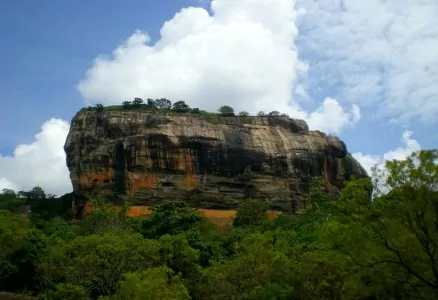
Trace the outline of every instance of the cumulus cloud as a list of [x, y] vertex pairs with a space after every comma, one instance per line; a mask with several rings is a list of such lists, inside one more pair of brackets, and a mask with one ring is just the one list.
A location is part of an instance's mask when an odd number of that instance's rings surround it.
[[406, 158], [414, 152], [421, 150], [421, 146], [418, 141], [412, 138], [413, 133], [409, 130], [405, 130], [402, 135], [401, 142], [402, 145], [395, 149], [387, 152], [382, 155], [376, 155], [364, 154], [360, 152], [355, 153], [351, 154], [357, 159], [370, 175], [372, 174], [371, 171], [372, 167], [376, 166], [380, 169], [383, 169], [386, 161], [393, 160], [402, 160]]
[[69, 129], [69, 125], [66, 121], [52, 118], [43, 124], [41, 130], [35, 137], [35, 141], [30, 144], [22, 144], [17, 146], [11, 156], [4, 156], [0, 155], [0, 190], [6, 188], [17, 190], [28, 190], [36, 186], [40, 186], [47, 192], [60, 195], [61, 194], [72, 191], [72, 187], [66, 162], [65, 154], [63, 148]]
[[337, 132], [341, 128], [346, 125], [353, 125], [360, 120], [360, 109], [357, 105], [353, 105], [351, 111], [346, 111], [340, 104], [336, 99], [330, 98], [326, 98], [323, 102], [321, 106], [315, 111], [309, 114], [306, 119], [310, 128], [323, 128], [327, 131], [332, 132]]
[[17, 187], [11, 182], [4, 177], [1, 177], [0, 180], [0, 191], [4, 189], [17, 190]]
[[199, 7], [184, 8], [171, 19], [164, 23], [160, 31], [160, 39], [153, 44], [146, 32], [136, 31], [121, 45], [114, 50], [111, 57], [98, 57], [83, 79], [78, 85], [78, 89], [88, 104], [117, 104], [135, 97], [148, 98], [166, 98], [176, 101], [183, 99], [191, 106], [214, 111], [221, 105], [231, 105], [238, 111], [244, 110], [252, 113], [275, 110], [287, 113], [292, 117], [307, 119], [311, 128], [338, 133], [344, 126], [353, 126], [360, 118], [359, 106], [355, 106], [345, 109], [335, 98], [328, 98], [319, 104], [315, 112], [306, 112], [294, 96], [298, 95], [305, 96], [307, 91], [299, 83], [299, 78], [305, 76], [308, 70], [308, 65], [300, 59], [295, 42], [299, 32], [296, 25], [297, 12], [292, 0], [213, 0], [210, 4], [211, 15], [206, 9]]
[[393, 121], [406, 124], [410, 121], [419, 119], [426, 124], [433, 124], [437, 122], [438, 106], [438, 57], [438, 1], [421, 0], [409, 1], [387, 0], [318, 0], [296, 0], [298, 7], [306, 13], [299, 15], [297, 22], [300, 30], [297, 44], [301, 51], [305, 52], [310, 64], [307, 81], [311, 89], [329, 89], [340, 99], [360, 104], [363, 110]]

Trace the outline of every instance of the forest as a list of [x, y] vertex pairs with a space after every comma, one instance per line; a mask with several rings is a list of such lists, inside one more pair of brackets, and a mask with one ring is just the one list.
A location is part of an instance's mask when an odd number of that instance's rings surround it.
[[[70, 195], [59, 197], [48, 195], [38, 186], [28, 191], [3, 190], [0, 196], [0, 294], [6, 299], [175, 299], [279, 299], [438, 299], [438, 150], [422, 150], [401, 161], [388, 161], [384, 167], [374, 169], [371, 179], [350, 180], [337, 196], [324, 192], [318, 179], [314, 180], [309, 198], [312, 208], [293, 214], [284, 213], [274, 218], [267, 218], [269, 204], [260, 199], [247, 199], [239, 205], [231, 230], [219, 232], [209, 220], [182, 201], [171, 199], [153, 207], [153, 212], [148, 218], [127, 218], [125, 213], [131, 204], [127, 201], [120, 210], [98, 199], [88, 199], [94, 209], [83, 220], [71, 219], [66, 213], [71, 203]], [[373, 197], [369, 192], [372, 185]]]

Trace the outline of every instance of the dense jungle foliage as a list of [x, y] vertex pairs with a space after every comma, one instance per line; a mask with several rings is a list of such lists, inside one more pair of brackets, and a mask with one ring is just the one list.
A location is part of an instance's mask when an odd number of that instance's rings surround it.
[[[167, 202], [156, 207], [149, 218], [126, 218], [124, 210], [115, 211], [110, 205], [95, 201], [96, 209], [84, 220], [69, 220], [61, 217], [71, 199], [47, 195], [39, 187], [27, 192], [4, 190], [0, 197], [0, 291], [30, 296], [39, 299], [279, 299], [438, 299], [438, 151], [421, 151], [402, 161], [389, 161], [384, 169], [376, 169], [372, 183], [365, 179], [350, 181], [335, 200], [320, 190], [316, 184], [310, 196], [312, 209], [295, 214], [282, 214], [274, 219], [267, 218], [266, 205], [261, 205], [259, 200], [248, 200], [239, 207], [232, 230], [220, 234], [210, 222], [183, 202]], [[369, 189], [373, 183], [374, 197], [370, 200]], [[27, 213], [22, 207], [31, 208]]]

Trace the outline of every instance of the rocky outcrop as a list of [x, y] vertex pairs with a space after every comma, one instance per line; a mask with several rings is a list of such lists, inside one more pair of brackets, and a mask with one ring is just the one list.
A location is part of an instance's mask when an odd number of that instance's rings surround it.
[[273, 209], [288, 211], [307, 207], [304, 195], [309, 192], [312, 177], [322, 176], [327, 188], [331, 190], [342, 188], [344, 181], [354, 175], [358, 178], [367, 176], [365, 171], [355, 159], [349, 154], [345, 145], [340, 139], [317, 131], [310, 131], [304, 121], [281, 117], [225, 117], [214, 115], [201, 115], [143, 111], [92, 111], [83, 109], [73, 118], [65, 146], [68, 166], [76, 197], [89, 193], [112, 199], [116, 196], [128, 196], [135, 205], [148, 205], [172, 199], [187, 200], [193, 207], [213, 209], [232, 209], [247, 197], [267, 199]]

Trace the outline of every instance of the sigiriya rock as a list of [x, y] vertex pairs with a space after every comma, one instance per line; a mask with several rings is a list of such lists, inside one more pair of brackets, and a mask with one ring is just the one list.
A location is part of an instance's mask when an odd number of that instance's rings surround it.
[[129, 197], [134, 205], [149, 205], [168, 200], [183, 200], [189, 202], [192, 207], [214, 209], [235, 209], [238, 204], [248, 198], [264, 199], [276, 210], [285, 211], [306, 208], [305, 195], [309, 193], [312, 178], [321, 177], [327, 189], [336, 190], [342, 188], [345, 181], [353, 176], [357, 178], [366, 177], [366, 172], [348, 152], [345, 143], [338, 138], [318, 131], [310, 131], [305, 121], [279, 116], [274, 117], [205, 115], [137, 110], [115, 110], [103, 111], [83, 109], [73, 118], [65, 146], [68, 168], [77, 199], [85, 199], [84, 195], [89, 194], [112, 200]]

